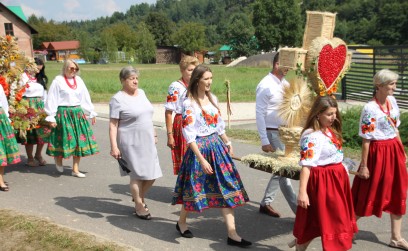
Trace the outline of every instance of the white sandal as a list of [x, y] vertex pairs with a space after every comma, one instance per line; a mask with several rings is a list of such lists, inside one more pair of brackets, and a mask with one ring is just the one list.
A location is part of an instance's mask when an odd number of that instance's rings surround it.
[[390, 247], [397, 248], [404, 250], [408, 250], [408, 242], [404, 239], [403, 238], [399, 240], [398, 241], [394, 240], [391, 239], [390, 243], [389, 244]]

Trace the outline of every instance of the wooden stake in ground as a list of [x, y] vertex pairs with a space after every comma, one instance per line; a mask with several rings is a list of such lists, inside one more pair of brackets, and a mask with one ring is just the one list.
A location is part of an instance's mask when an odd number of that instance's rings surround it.
[[231, 105], [230, 90], [230, 80], [225, 80], [225, 82], [224, 83], [227, 89], [227, 117], [228, 125], [228, 129], [230, 129], [230, 115], [232, 115]]

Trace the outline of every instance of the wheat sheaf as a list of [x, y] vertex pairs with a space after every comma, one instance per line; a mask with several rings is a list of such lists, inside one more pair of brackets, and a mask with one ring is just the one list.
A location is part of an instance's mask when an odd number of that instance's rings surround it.
[[311, 106], [312, 104], [312, 94], [307, 84], [307, 81], [302, 77], [296, 77], [290, 81], [288, 86], [283, 89], [283, 101], [279, 107], [279, 112], [278, 114], [281, 119], [286, 122], [286, 126], [290, 128], [295, 127], [303, 127]]

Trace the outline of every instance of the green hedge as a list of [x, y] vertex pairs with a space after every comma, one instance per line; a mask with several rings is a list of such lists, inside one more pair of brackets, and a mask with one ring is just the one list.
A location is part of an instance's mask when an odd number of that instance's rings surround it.
[[[362, 106], [355, 106], [346, 110], [341, 113], [342, 118], [343, 130], [344, 146], [352, 148], [361, 148], [362, 138], [358, 136], [359, 126], [359, 122], [362, 109]], [[401, 114], [400, 121], [401, 119], [401, 124], [399, 128], [400, 135], [404, 146], [408, 147], [408, 113], [406, 112]]]

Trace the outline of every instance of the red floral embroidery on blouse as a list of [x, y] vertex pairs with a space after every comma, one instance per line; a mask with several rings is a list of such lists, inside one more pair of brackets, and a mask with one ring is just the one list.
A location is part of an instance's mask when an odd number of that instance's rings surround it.
[[182, 126], [183, 128], [187, 126], [193, 122], [193, 118], [190, 114], [193, 112], [190, 110], [186, 110], [185, 113], [187, 115], [183, 116]]
[[173, 93], [169, 93], [169, 95], [167, 97], [167, 102], [176, 102], [178, 99], [178, 91], [174, 91]]

